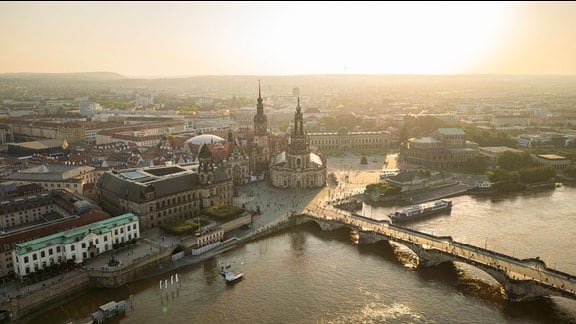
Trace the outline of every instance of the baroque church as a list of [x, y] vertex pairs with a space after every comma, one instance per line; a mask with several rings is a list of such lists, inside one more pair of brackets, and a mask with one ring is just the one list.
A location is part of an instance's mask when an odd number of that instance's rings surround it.
[[298, 103], [295, 114], [293, 127], [288, 148], [286, 151], [274, 156], [270, 165], [270, 177], [269, 181], [272, 186], [277, 188], [298, 189], [319, 188], [325, 186], [327, 177], [327, 172], [326, 159], [321, 155], [310, 152], [309, 139], [304, 129], [304, 120], [302, 110], [300, 106], [300, 99], [298, 96]]
[[293, 128], [287, 146], [282, 150], [272, 143], [272, 136], [268, 131], [268, 119], [264, 112], [263, 100], [261, 94], [261, 87], [259, 83], [256, 113], [254, 117], [254, 135], [249, 152], [249, 169], [252, 176], [261, 176], [272, 186], [277, 188], [296, 189], [321, 188], [326, 185], [327, 173], [326, 159], [321, 155], [311, 152], [309, 138], [304, 129], [304, 120], [299, 97], [293, 124]]

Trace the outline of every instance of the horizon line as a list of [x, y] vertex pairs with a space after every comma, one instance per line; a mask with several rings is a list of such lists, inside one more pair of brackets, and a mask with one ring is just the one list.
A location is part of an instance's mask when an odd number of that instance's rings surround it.
[[158, 75], [144, 75], [124, 74], [108, 71], [84, 71], [82, 72], [0, 72], [0, 76], [7, 75], [14, 75], [23, 74], [32, 75], [36, 74], [53, 75], [93, 74], [97, 73], [104, 74], [106, 73], [113, 74], [129, 79], [136, 79], [143, 78], [147, 79], [180, 78], [203, 77], [259, 77], [263, 76], [270, 77], [291, 77], [314, 76], [425, 76], [432, 77], [436, 76], [440, 77], [453, 76], [504, 76], [527, 77], [569, 77], [576, 76], [576, 74], [531, 73], [448, 73], [444, 74], [436, 73], [353, 73], [314, 73], [292, 74], [202, 74]]

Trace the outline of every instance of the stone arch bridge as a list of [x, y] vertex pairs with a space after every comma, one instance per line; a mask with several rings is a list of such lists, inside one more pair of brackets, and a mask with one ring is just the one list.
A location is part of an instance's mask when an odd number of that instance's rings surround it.
[[517, 301], [547, 296], [559, 296], [576, 300], [576, 277], [570, 274], [548, 268], [544, 261], [538, 258], [520, 259], [484, 248], [454, 241], [451, 236], [436, 236], [395, 225], [386, 220], [378, 221], [355, 214], [349, 215], [340, 215], [336, 217], [316, 216], [309, 214], [295, 216], [296, 224], [316, 222], [323, 231], [331, 231], [343, 227], [347, 227], [358, 232], [360, 243], [373, 243], [383, 240], [394, 241], [407, 247], [417, 255], [419, 260], [418, 267], [427, 267], [446, 262], [460, 262], [468, 264], [484, 271], [494, 278], [503, 287], [507, 299]]

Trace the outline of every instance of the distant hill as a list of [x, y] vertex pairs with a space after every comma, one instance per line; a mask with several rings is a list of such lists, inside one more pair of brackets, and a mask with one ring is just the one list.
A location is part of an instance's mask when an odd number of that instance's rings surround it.
[[77, 73], [0, 73], [0, 78], [9, 79], [26, 79], [30, 80], [37, 79], [65, 79], [69, 80], [73, 79], [90, 80], [119, 80], [127, 78], [117, 73], [109, 72], [81, 72]]

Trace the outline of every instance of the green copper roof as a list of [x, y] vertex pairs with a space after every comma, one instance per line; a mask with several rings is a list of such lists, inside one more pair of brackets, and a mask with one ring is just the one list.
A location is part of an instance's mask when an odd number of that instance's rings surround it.
[[462, 130], [458, 128], [439, 128], [438, 130], [441, 134], [446, 135], [465, 135], [465, 132]]
[[87, 225], [75, 228], [36, 239], [21, 243], [16, 244], [14, 249], [17, 254], [20, 255], [43, 249], [44, 248], [53, 245], [69, 244], [77, 241], [81, 241], [84, 237], [90, 233], [94, 233], [98, 235], [109, 232], [115, 227], [127, 224], [138, 220], [138, 216], [131, 213], [127, 213]]

